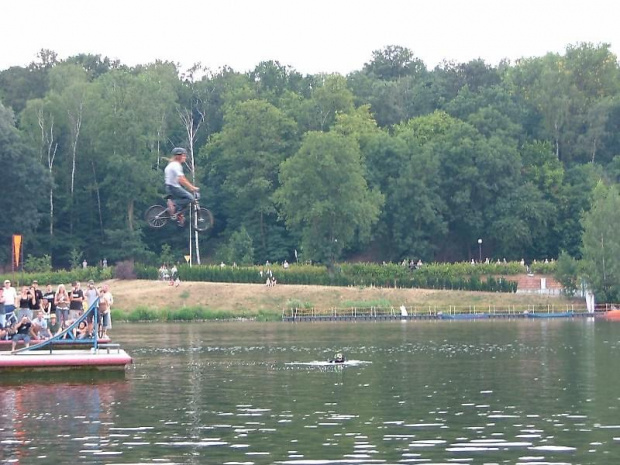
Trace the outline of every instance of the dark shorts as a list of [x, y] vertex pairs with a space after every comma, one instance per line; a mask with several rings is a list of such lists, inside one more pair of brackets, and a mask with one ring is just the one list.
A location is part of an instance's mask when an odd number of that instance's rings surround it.
[[27, 334], [16, 333], [12, 338], [12, 341], [15, 342], [24, 341], [25, 343], [29, 343], [31, 339], [29, 335]]

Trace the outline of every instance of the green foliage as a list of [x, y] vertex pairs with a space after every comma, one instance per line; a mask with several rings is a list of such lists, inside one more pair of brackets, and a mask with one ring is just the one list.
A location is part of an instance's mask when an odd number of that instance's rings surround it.
[[[0, 224], [0, 236], [6, 240], [16, 233], [21, 233], [25, 240], [36, 229], [41, 218], [41, 203], [45, 196], [45, 191], [49, 184], [49, 179], [43, 167], [38, 161], [36, 150], [29, 144], [23, 134], [18, 131], [14, 124], [14, 116], [12, 110], [5, 108], [0, 102], [0, 164], [7, 175], [0, 184], [0, 197], [5, 199], [3, 207], [3, 220]], [[10, 249], [8, 240], [0, 251], [0, 259], [5, 263], [9, 262]], [[32, 255], [43, 255], [45, 250]]]
[[620, 302], [620, 296], [620, 194], [616, 185], [607, 187], [600, 181], [594, 193], [595, 197], [592, 209], [583, 218], [584, 233], [583, 238], [583, 266], [588, 285], [594, 293], [598, 302]]
[[[227, 262], [253, 260], [255, 251], [258, 259], [262, 261], [273, 256], [273, 243], [286, 232], [278, 227], [278, 215], [272, 196], [278, 184], [278, 167], [294, 149], [296, 144], [295, 131], [295, 123], [272, 104], [258, 100], [250, 100], [238, 104], [229, 108], [225, 115], [225, 123], [221, 132], [215, 135], [208, 149], [211, 169], [210, 177], [216, 186], [217, 198], [216, 202], [235, 215], [226, 219], [227, 229], [234, 237], [235, 245], [228, 244]], [[253, 251], [250, 255], [246, 236], [250, 236]], [[240, 239], [244, 243], [243, 250], [235, 251]]]
[[[83, 258], [93, 265], [105, 257], [115, 263], [126, 260], [152, 265], [174, 262], [187, 253], [187, 237], [169, 226], [159, 230], [143, 229], [143, 211], [158, 200], [163, 190], [162, 170], [171, 147], [185, 145], [197, 157], [187, 174], [202, 186], [205, 202], [217, 218], [214, 230], [200, 237], [204, 260], [243, 263], [292, 260], [292, 250], [300, 250], [303, 259], [333, 265], [340, 260], [397, 261], [408, 258], [436, 261], [466, 261], [476, 254], [476, 239], [484, 238], [484, 257], [528, 261], [557, 258], [561, 249], [580, 260], [584, 230], [580, 219], [591, 209], [594, 188], [599, 178], [615, 184], [620, 178], [620, 66], [609, 44], [569, 44], [564, 51], [493, 66], [479, 59], [464, 63], [446, 62], [430, 70], [406, 48], [394, 44], [372, 52], [364, 66], [345, 77], [337, 74], [304, 75], [276, 61], [263, 61], [247, 74], [225, 67], [212, 73], [198, 65], [182, 73], [171, 61], [132, 66], [86, 53], [60, 60], [53, 51], [43, 50], [35, 63], [0, 71], [0, 162], [9, 174], [0, 186], [4, 206], [0, 237], [23, 233], [25, 252], [34, 257], [51, 256], [52, 266], [79, 268]], [[250, 255], [246, 242], [233, 237], [244, 228], [252, 241]], [[333, 281], [343, 279], [333, 268], [321, 280]], [[10, 250], [0, 248], [0, 264], [8, 265]]]
[[564, 291], [567, 295], [573, 296], [578, 289], [578, 278], [579, 266], [577, 261], [563, 250], [559, 256], [556, 264], [556, 268], [554, 276], [562, 286]]
[[369, 237], [372, 225], [377, 221], [380, 207], [383, 203], [383, 196], [377, 191], [369, 190], [364, 175], [358, 146], [354, 139], [334, 133], [307, 133], [301, 148], [297, 153], [282, 164], [280, 175], [281, 188], [275, 194], [276, 201], [281, 207], [288, 226], [302, 236], [302, 246], [307, 258], [330, 265], [339, 259], [345, 247], [349, 246], [357, 234], [361, 238]]
[[278, 321], [281, 317], [280, 311], [260, 311], [256, 316], [249, 312], [245, 316], [243, 312], [224, 310], [218, 310], [201, 307], [189, 307], [185, 306], [178, 309], [170, 309], [156, 310], [146, 307], [139, 307], [128, 312], [112, 311], [112, 317], [114, 321], [144, 322], [153, 321], [176, 322], [206, 321], [213, 320], [229, 320], [247, 317], [261, 321]]
[[300, 309], [298, 308], [311, 309], [314, 305], [310, 302], [304, 302], [298, 299], [289, 299], [286, 303], [286, 308], [291, 309]]
[[161, 248], [161, 252], [159, 258], [161, 263], [166, 264], [170, 264], [174, 263], [174, 255], [173, 255], [171, 246], [168, 244], [163, 244]]
[[[516, 283], [506, 277], [526, 271], [518, 262], [503, 264], [484, 264], [472, 266], [468, 263], [442, 264], [430, 264], [416, 270], [411, 270], [407, 267], [396, 264], [379, 265], [370, 263], [338, 264], [331, 268], [315, 265], [291, 265], [287, 270], [279, 265], [268, 267], [279, 284], [292, 284], [342, 286], [369, 286], [489, 291], [494, 292], [516, 292]], [[195, 266], [181, 265], [179, 269], [179, 278], [184, 281], [230, 282], [265, 284], [267, 267], [258, 266], [238, 267], [205, 265]], [[134, 269], [139, 279], [157, 279], [157, 268], [140, 265], [136, 265]], [[297, 301], [296, 306], [306, 306]]]
[[239, 230], [234, 232], [231, 236], [226, 247], [222, 247], [219, 252], [218, 257], [221, 261], [230, 265], [232, 264], [243, 265], [250, 265], [254, 263], [254, 251], [253, 242], [244, 225]]
[[553, 261], [544, 262], [542, 261], [535, 261], [530, 266], [530, 270], [535, 273], [540, 274], [552, 275], [556, 272], [557, 268], [557, 263]]
[[34, 257], [29, 254], [24, 263], [24, 270], [29, 273], [40, 272], [51, 272], [52, 270], [51, 258], [48, 254], [41, 257]]
[[70, 255], [70, 265], [72, 270], [75, 270], [82, 267], [83, 256], [82, 252], [76, 249], [72, 249]]
[[61, 270], [41, 272], [21, 273], [15, 275], [7, 274], [0, 275], [2, 281], [8, 279], [12, 281], [15, 287], [23, 285], [30, 284], [33, 280], [37, 280], [40, 285], [53, 284], [51, 285], [65, 284], [69, 284], [75, 281], [82, 282], [86, 282], [92, 279], [96, 282], [100, 282], [111, 279], [114, 271], [114, 267], [103, 268], [93, 267], [89, 267], [85, 269], [81, 268], [70, 270]]

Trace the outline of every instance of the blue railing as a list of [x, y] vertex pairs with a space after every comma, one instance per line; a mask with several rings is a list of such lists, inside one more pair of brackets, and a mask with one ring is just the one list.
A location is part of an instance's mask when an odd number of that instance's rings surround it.
[[[99, 326], [98, 310], [99, 298], [97, 298], [91, 305], [88, 310], [79, 317], [69, 326], [61, 332], [42, 342], [14, 351], [16, 353], [31, 351], [49, 347], [51, 354], [54, 344], [61, 345], [69, 343], [74, 344], [92, 344], [95, 351], [98, 347], [98, 324]], [[92, 337], [89, 338], [77, 339], [74, 333], [74, 329], [76, 329], [82, 321], [87, 321], [87, 320], [91, 314], [93, 317], [93, 332]]]

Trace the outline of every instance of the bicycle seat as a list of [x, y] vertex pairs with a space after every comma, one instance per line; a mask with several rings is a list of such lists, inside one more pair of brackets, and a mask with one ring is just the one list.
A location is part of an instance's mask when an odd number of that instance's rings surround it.
[[166, 200], [172, 199], [174, 197], [170, 194], [167, 194], [163, 196], [163, 199]]

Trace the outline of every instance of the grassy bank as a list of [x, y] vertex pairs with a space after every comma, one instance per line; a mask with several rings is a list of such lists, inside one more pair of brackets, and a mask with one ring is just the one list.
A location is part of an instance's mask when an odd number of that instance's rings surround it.
[[398, 307], [402, 305], [409, 307], [429, 307], [444, 309], [451, 307], [464, 308], [474, 306], [480, 309], [491, 306], [501, 307], [550, 306], [560, 307], [573, 304], [582, 307], [586, 304], [580, 300], [548, 296], [464, 291], [363, 287], [347, 287], [292, 285], [279, 285], [270, 288], [262, 284], [243, 284], [200, 282], [182, 282], [179, 287], [169, 286], [167, 282], [140, 280], [111, 280], [110, 285], [115, 298], [114, 317], [127, 320], [195, 320], [247, 318], [262, 320], [280, 320], [283, 310], [298, 307], [319, 309], [363, 307]]

